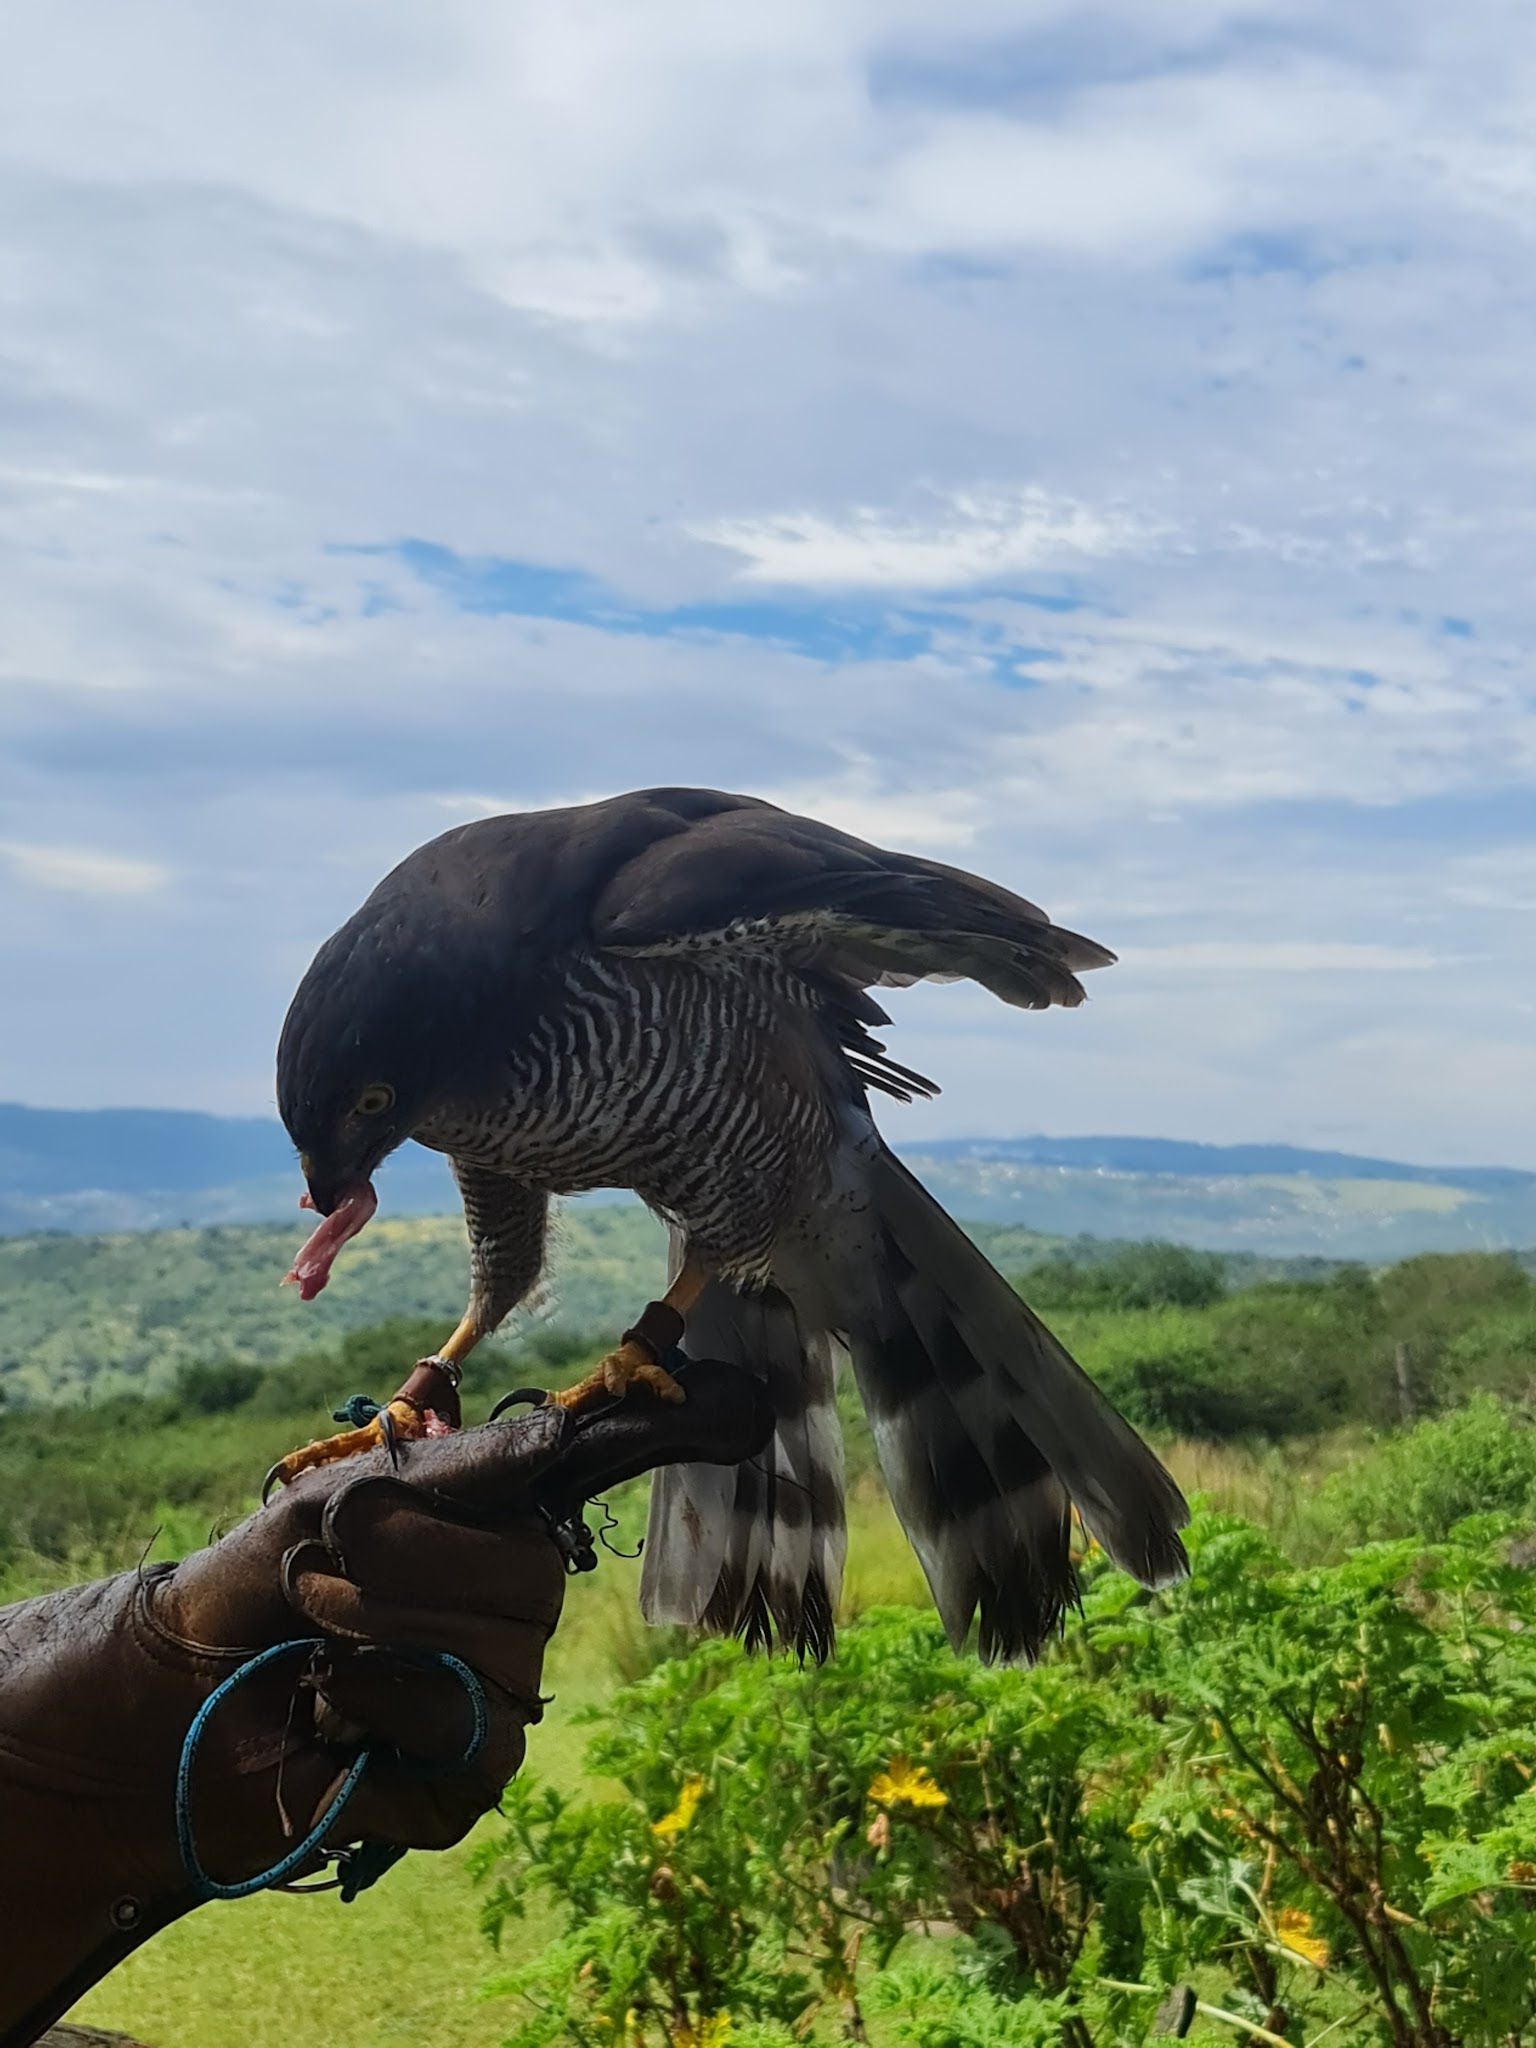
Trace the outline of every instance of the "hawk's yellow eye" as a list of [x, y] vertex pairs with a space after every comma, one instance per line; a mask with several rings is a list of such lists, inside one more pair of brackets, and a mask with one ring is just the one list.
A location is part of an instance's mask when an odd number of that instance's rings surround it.
[[362, 1116], [373, 1116], [381, 1114], [392, 1106], [395, 1100], [395, 1090], [387, 1084], [369, 1084], [360, 1094], [355, 1105], [355, 1113]]

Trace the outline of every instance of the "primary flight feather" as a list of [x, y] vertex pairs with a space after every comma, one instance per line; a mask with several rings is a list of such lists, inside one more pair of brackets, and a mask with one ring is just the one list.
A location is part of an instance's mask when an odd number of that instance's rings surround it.
[[662, 788], [577, 807], [495, 818], [454, 829], [408, 856], [316, 956], [291, 1005], [278, 1050], [279, 1103], [322, 1223], [294, 1268], [303, 1292], [322, 1286], [334, 1253], [373, 1213], [372, 1170], [407, 1137], [449, 1155], [463, 1197], [471, 1247], [471, 1301], [440, 1359], [446, 1373], [531, 1290], [541, 1273], [549, 1197], [601, 1187], [632, 1188], [673, 1229], [673, 1282], [590, 1384], [616, 1393], [637, 1378], [680, 1398], [661, 1360], [678, 1330], [689, 1352], [738, 1362], [765, 1379], [778, 1427], [764, 1459], [738, 1468], [674, 1467], [655, 1478], [641, 1595], [648, 1616], [826, 1652], [845, 1554], [841, 1440], [833, 1391], [838, 1358], [849, 1355], [892, 1499], [956, 1644], [977, 1618], [983, 1656], [1033, 1655], [1071, 1601], [1070, 1507], [1116, 1563], [1151, 1585], [1181, 1574], [1186, 1506], [1167, 1472], [1006, 1282], [882, 1142], [869, 1110], [871, 1090], [909, 1099], [935, 1087], [890, 1058], [872, 1033], [888, 1021], [869, 988], [966, 976], [1022, 1009], [1081, 1002], [1080, 973], [1113, 957], [998, 885], [932, 861], [884, 850], [757, 800], [705, 790]]

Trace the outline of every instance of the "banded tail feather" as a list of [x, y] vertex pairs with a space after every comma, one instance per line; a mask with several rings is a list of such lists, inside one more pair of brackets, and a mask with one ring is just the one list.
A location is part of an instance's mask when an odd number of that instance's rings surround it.
[[870, 1203], [875, 1287], [849, 1337], [853, 1364], [894, 1506], [924, 1568], [949, 1637], [958, 1648], [977, 1616], [980, 1654], [989, 1661], [1031, 1658], [1057, 1629], [1077, 1590], [1069, 1547], [1071, 1507], [1114, 1562], [1149, 1586], [1183, 1577], [1188, 1563], [1179, 1535], [1189, 1511], [1176, 1485], [1147, 1446], [948, 1214], [879, 1141], [863, 1149]]
[[823, 1660], [832, 1649], [846, 1547], [843, 1495], [843, 1443], [835, 1402], [834, 1344], [828, 1333], [804, 1330], [790, 1299], [776, 1286], [746, 1296], [716, 1280], [689, 1313], [687, 1348], [693, 1355], [728, 1360], [764, 1378], [776, 1423], [774, 1439], [760, 1457], [732, 1469], [711, 1465], [665, 1467], [654, 1477], [639, 1599], [647, 1621], [698, 1626], [713, 1634], [740, 1635], [751, 1648], [780, 1644], [802, 1656]]
[[1160, 1462], [946, 1212], [858, 1117], [840, 1154], [840, 1189], [775, 1256], [781, 1284], [747, 1297], [714, 1282], [689, 1319], [689, 1348], [741, 1364], [765, 1377], [778, 1425], [771, 1451], [749, 1466], [669, 1468], [655, 1478], [641, 1597], [645, 1615], [821, 1657], [829, 1653], [844, 1556], [841, 1439], [835, 1407], [835, 1341], [816, 1326], [841, 1320], [888, 1491], [923, 1567], [949, 1638], [959, 1648], [976, 1622], [978, 1651], [988, 1662], [1034, 1658], [1077, 1598], [1070, 1546], [1072, 1508], [1116, 1564], [1152, 1587], [1174, 1581], [1188, 1569], [1180, 1534], [1189, 1510]]

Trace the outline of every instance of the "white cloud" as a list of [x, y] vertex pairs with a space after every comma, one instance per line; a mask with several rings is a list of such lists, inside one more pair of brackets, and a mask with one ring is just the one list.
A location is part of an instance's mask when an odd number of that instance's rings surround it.
[[904, 788], [888, 788], [877, 766], [867, 761], [855, 762], [835, 778], [783, 787], [763, 786], [752, 791], [787, 810], [813, 816], [872, 843], [958, 860], [974, 845], [986, 813], [986, 799], [975, 789], [935, 787], [916, 780]]
[[[1485, 851], [1453, 857], [1445, 864], [1444, 891], [1447, 903], [1465, 905], [1477, 910], [1509, 914], [1522, 919], [1536, 911], [1536, 843], [1528, 840], [1503, 844]], [[1512, 930], [1506, 943], [1519, 944]]]
[[[21, 0], [0, 72], [0, 413], [0, 793], [14, 886], [0, 894], [11, 1084], [32, 1096], [266, 1105], [276, 1021], [309, 951], [395, 857], [454, 818], [674, 780], [759, 790], [869, 836], [990, 871], [1125, 954], [1083, 1014], [1021, 1021], [960, 989], [904, 1000], [916, 1065], [928, 1044], [951, 1089], [923, 1128], [1119, 1128], [1321, 1139], [1405, 1155], [1536, 1157], [1536, 1103], [1507, 1081], [1534, 974], [1509, 925], [1529, 903], [1526, 818], [1536, 769], [1528, 404], [1536, 22], [1504, 11], [1118, 0], [1090, 20], [1065, 0], [792, 0], [768, 9], [596, 0], [575, 10], [323, 0], [239, 11], [227, 0]], [[403, 537], [585, 576], [627, 623], [466, 613], [386, 550]], [[204, 964], [195, 1010], [167, 1031], [163, 995], [191, 950]], [[103, 1075], [83, 992], [115, 988], [113, 1072]], [[642, 608], [689, 607], [694, 627], [669, 639]]]
[[7, 859], [23, 882], [45, 889], [87, 896], [113, 898], [143, 895], [162, 888], [170, 878], [167, 870], [158, 863], [85, 847], [0, 841], [0, 857]]
[[[937, 21], [863, 0], [800, 0], [764, 11], [671, 0], [640, 10], [607, 0], [568, 10], [444, 0], [427, 27], [409, 0], [277, 1], [237, 24], [228, 7], [150, 0], [129, 15], [98, 0], [30, 1], [13, 23], [0, 112], [13, 160], [60, 176], [121, 187], [177, 184], [249, 194], [268, 206], [462, 257], [511, 302], [586, 322], [674, 316], [690, 302], [681, 272], [769, 290], [846, 252], [1065, 251], [1147, 266], [1229, 229], [1291, 228], [1302, 214], [1376, 223], [1409, 195], [1513, 212], [1528, 175], [1515, 97], [1529, 67], [1529, 29], [1505, 20], [1497, 37], [1469, 22], [1454, 58], [1437, 46], [1431, 9], [1366, 9], [1347, 31], [1320, 9], [1110, 5], [1085, 33], [1079, 9], [963, 0]], [[870, 81], [893, 66], [928, 89], [884, 99]], [[1488, 70], [1474, 121], [1457, 88], [1481, 55]]]
[[809, 512], [758, 519], [723, 520], [694, 530], [700, 537], [745, 557], [745, 579], [810, 589], [831, 588], [942, 591], [1050, 571], [1075, 570], [1092, 561], [1145, 548], [1153, 539], [1153, 529], [1117, 507], [1092, 507], [1032, 485], [1009, 491], [968, 490], [945, 493], [932, 514], [903, 521], [874, 509], [860, 509], [842, 521]]

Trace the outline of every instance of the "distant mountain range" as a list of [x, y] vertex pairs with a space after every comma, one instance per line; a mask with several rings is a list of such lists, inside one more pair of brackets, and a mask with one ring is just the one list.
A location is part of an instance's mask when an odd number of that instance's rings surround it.
[[1169, 1139], [1107, 1136], [1095, 1137], [949, 1140], [923, 1146], [924, 1157], [959, 1161], [998, 1162], [1092, 1172], [1201, 1178], [1292, 1177], [1384, 1181], [1454, 1186], [1479, 1195], [1507, 1194], [1536, 1187], [1536, 1174], [1505, 1167], [1430, 1167], [1332, 1151], [1280, 1145], [1245, 1144], [1222, 1146]]
[[[150, 1109], [63, 1111], [0, 1103], [0, 1236], [55, 1230], [79, 1234], [197, 1224], [286, 1219], [295, 1210], [302, 1186], [291, 1143], [276, 1119], [223, 1117], [192, 1112]], [[408, 1145], [382, 1170], [379, 1187], [400, 1214], [442, 1213], [455, 1205], [455, 1189], [443, 1159]]]
[[[1276, 1145], [1215, 1146], [1150, 1137], [956, 1139], [908, 1148], [905, 1157], [958, 1215], [969, 1220], [1014, 1223], [1058, 1236], [1163, 1237], [1225, 1251], [1388, 1260], [1427, 1250], [1536, 1247], [1536, 1174], [1500, 1167], [1441, 1168]], [[61, 1111], [0, 1104], [0, 1235], [126, 1231], [168, 1226], [293, 1219], [300, 1184], [290, 1145], [276, 1121], [159, 1110]], [[380, 1172], [380, 1198], [395, 1215], [426, 1215], [456, 1208], [455, 1191], [443, 1160], [408, 1145]]]

